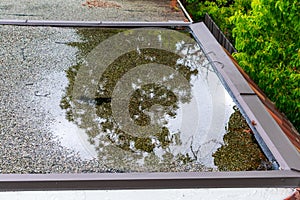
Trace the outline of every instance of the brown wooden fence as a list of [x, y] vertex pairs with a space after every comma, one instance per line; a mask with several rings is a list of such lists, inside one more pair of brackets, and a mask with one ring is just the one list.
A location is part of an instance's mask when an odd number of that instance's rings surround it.
[[219, 43], [231, 54], [237, 51], [231, 43], [226, 37], [220, 29], [207, 13], [206, 12], [204, 22], [206, 26], [207, 26], [210, 31], [214, 36]]

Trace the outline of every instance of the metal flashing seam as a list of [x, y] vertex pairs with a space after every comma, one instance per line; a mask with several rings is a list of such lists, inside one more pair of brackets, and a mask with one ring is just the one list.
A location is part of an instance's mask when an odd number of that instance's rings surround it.
[[192, 22], [175, 21], [161, 22], [134, 22], [128, 21], [128, 22], [100, 21], [58, 21], [36, 20], [16, 20], [0, 19], [0, 25], [8, 25], [29, 26], [40, 26], [61, 27], [111, 27], [115, 27], [119, 28], [124, 27], [130, 28], [137, 27], [173, 27], [171, 26], [178, 27], [185, 27], [189, 26]]

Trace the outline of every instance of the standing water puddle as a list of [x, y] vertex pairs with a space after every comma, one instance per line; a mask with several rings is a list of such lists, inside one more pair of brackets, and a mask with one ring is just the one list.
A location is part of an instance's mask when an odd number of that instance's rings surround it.
[[67, 118], [86, 130], [90, 142], [96, 149], [98, 158], [107, 166], [124, 171], [199, 171], [212, 170], [214, 167], [212, 154], [222, 145], [222, 137], [226, 132], [225, 127], [233, 110], [233, 102], [202, 51], [193, 39], [185, 32], [178, 32], [170, 30], [138, 29], [124, 31], [113, 30], [117, 34], [112, 36], [108, 30], [78, 29], [77, 33], [81, 36], [83, 42], [69, 44], [78, 47], [80, 54], [79, 62], [67, 71], [70, 82], [66, 94], [60, 105], [67, 110]]
[[[223, 137], [236, 123], [228, 123], [229, 119], [241, 122], [242, 117], [238, 117], [234, 102], [226, 90], [201, 49], [187, 32], [164, 29], [133, 29], [129, 30], [107, 29], [81, 29], [35, 28], [12, 27], [0, 27], [1, 37], [0, 64], [1, 76], [0, 117], [2, 162], [0, 168], [2, 173], [59, 173], [82, 172], [113, 172], [206, 171], [216, 170], [214, 162], [221, 166], [220, 161], [224, 155], [230, 155], [223, 149], [218, 149], [224, 144]], [[222, 170], [243, 170], [256, 169], [263, 158], [258, 147], [254, 145], [251, 149], [254, 154], [248, 152], [244, 154], [257, 158], [253, 167], [234, 169], [223, 167]], [[247, 125], [241, 124], [242, 130], [247, 128]], [[226, 139], [226, 144], [232, 143]]]

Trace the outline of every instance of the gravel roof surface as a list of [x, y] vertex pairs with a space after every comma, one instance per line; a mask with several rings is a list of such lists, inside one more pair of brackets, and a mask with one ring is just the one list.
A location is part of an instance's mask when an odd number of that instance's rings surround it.
[[19, 19], [42, 20], [57, 20], [80, 21], [184, 21], [185, 17], [181, 11], [172, 10], [169, 5], [169, 0], [116, 0], [112, 1], [108, 0], [50, 0], [44, 0], [1, 0], [0, 5], [0, 19]]

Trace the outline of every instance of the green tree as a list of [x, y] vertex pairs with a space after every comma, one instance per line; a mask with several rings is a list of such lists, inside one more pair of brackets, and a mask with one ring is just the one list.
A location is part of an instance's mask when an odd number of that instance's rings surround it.
[[300, 80], [300, 34], [300, 17], [299, 13], [300, 3], [298, 0], [253, 0], [251, 4], [251, 11], [247, 13], [237, 11], [234, 16], [230, 18], [232, 23], [234, 24], [233, 35], [235, 39], [235, 46], [239, 52], [234, 55], [241, 66], [276, 105], [282, 112], [284, 112], [297, 129], [300, 130], [300, 90], [299, 86]]

